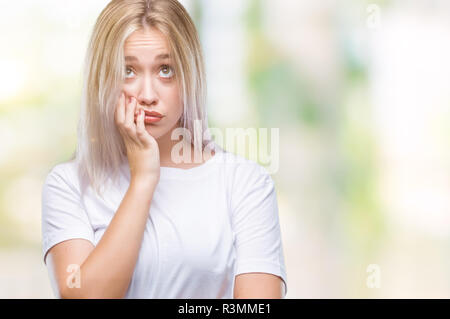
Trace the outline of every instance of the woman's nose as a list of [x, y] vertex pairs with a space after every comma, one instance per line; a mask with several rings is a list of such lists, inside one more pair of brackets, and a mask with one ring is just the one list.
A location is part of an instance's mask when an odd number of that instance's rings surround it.
[[149, 77], [145, 77], [147, 78], [144, 78], [140, 86], [138, 96], [137, 94], [137, 99], [140, 104], [144, 105], [149, 106], [156, 103], [157, 101], [157, 93], [152, 82], [152, 79]]

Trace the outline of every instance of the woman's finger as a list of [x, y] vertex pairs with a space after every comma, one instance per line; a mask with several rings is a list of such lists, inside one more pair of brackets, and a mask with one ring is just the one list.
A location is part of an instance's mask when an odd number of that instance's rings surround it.
[[122, 91], [122, 92], [119, 97], [118, 102], [116, 106], [115, 113], [115, 121], [118, 129], [125, 141], [129, 141], [130, 139], [127, 132], [126, 131], [124, 125], [125, 121], [126, 109], [126, 97], [125, 92]]
[[136, 107], [137, 102], [135, 98], [131, 96], [131, 101], [126, 103], [127, 104], [126, 109], [125, 121], [124, 126], [130, 138], [134, 140], [136, 143], [140, 144], [139, 140], [136, 135], [136, 126], [134, 122], [134, 114]]
[[150, 135], [146, 130], [144, 121], [145, 115], [144, 109], [140, 108], [139, 111], [137, 118], [137, 135], [141, 142], [145, 147], [150, 147], [152, 144], [150, 139], [151, 137]]

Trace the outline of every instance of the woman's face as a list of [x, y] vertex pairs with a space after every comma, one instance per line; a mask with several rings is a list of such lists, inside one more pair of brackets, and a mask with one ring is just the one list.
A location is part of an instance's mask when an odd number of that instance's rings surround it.
[[169, 52], [165, 37], [160, 31], [154, 28], [148, 28], [148, 29], [136, 31], [129, 36], [126, 41], [124, 47], [125, 65], [126, 63], [125, 77], [123, 88], [127, 99], [133, 96], [137, 99], [137, 108], [141, 108], [148, 111], [155, 111], [159, 113], [163, 116], [158, 122], [149, 122], [145, 124], [146, 130], [156, 139], [172, 131], [172, 129], [178, 126], [178, 122], [183, 111], [179, 93], [179, 86], [176, 79], [174, 67], [170, 59], [163, 56], [168, 54]]

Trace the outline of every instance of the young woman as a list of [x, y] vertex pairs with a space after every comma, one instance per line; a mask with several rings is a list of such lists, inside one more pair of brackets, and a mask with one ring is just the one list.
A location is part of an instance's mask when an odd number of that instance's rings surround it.
[[78, 146], [73, 159], [53, 167], [45, 179], [42, 194], [42, 239], [43, 259], [48, 269], [54, 292], [59, 298], [285, 298], [287, 283], [274, 182], [265, 169], [254, 162], [221, 149], [208, 135], [205, 95], [206, 90], [203, 58], [196, 29], [186, 10], [175, 0], [112, 0], [100, 14], [93, 31], [86, 58], [83, 100], [78, 129]]

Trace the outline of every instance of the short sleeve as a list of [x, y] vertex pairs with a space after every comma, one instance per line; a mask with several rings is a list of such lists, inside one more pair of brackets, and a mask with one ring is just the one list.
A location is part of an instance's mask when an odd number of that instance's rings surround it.
[[70, 181], [67, 174], [59, 164], [51, 170], [47, 176], [43, 185], [41, 201], [42, 251], [44, 264], [46, 264], [46, 256], [49, 249], [61, 242], [70, 239], [80, 238], [88, 240], [94, 244], [94, 232], [88, 217], [82, 206], [79, 193], [76, 187]]
[[235, 275], [252, 272], [261, 272], [273, 274], [281, 277], [284, 283], [284, 297], [287, 293], [287, 279], [279, 221], [277, 200], [274, 182], [269, 174], [260, 166], [253, 166], [252, 173], [248, 173], [236, 174], [235, 180], [233, 184], [233, 193], [231, 202], [232, 212], [232, 221], [235, 237], [236, 259], [236, 270]]

